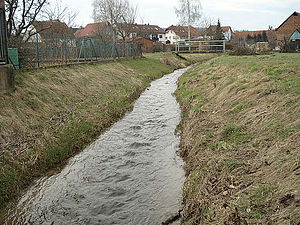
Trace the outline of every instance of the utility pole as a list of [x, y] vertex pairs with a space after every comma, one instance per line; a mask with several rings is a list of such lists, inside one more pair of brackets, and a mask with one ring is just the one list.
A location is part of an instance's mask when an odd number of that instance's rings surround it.
[[7, 28], [5, 12], [5, 0], [0, 0], [0, 64], [9, 64], [8, 55], [7, 34]]

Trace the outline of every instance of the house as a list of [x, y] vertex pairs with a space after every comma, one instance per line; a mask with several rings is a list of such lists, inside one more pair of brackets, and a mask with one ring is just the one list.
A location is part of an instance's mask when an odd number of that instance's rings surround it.
[[298, 29], [294, 31], [291, 36], [289, 40], [295, 45], [296, 52], [297, 50], [299, 53], [300, 49], [300, 29]]
[[[178, 43], [176, 42], [184, 41], [189, 39], [189, 27], [187, 26], [174, 26], [172, 25], [166, 29], [166, 38], [168, 43], [173, 44]], [[199, 39], [203, 36], [203, 32], [202, 32], [196, 28], [191, 26], [190, 28], [191, 36], [191, 40], [194, 40]]]
[[276, 32], [276, 36], [277, 44], [278, 46], [282, 46], [288, 41], [291, 36], [295, 31], [295, 30], [300, 29], [300, 13], [298, 12], [294, 12], [275, 30]]
[[274, 31], [272, 30], [258, 30], [256, 31], [244, 31], [236, 32], [234, 33], [232, 38], [234, 42], [243, 42], [247, 43], [262, 42], [268, 42], [274, 39]]
[[61, 22], [58, 20], [50, 20], [48, 21], [34, 21], [30, 27], [29, 26], [28, 32], [25, 33], [23, 39], [29, 42], [40, 42], [38, 43], [47, 42], [63, 42], [68, 39], [68, 45], [74, 46], [75, 42], [75, 38], [72, 29], [68, 27], [65, 23]]
[[300, 41], [300, 28], [298, 29], [296, 29], [292, 34], [289, 40], [292, 41]]
[[[232, 30], [231, 26], [221, 26], [221, 29], [224, 36], [225, 40], [230, 41], [232, 38], [233, 34], [233, 30]], [[217, 25], [210, 25], [208, 29], [208, 31], [211, 31], [212, 32], [216, 30], [217, 29]]]
[[237, 46], [247, 46], [255, 49], [258, 51], [262, 51], [264, 52], [269, 51], [275, 48], [275, 31], [273, 30], [259, 30], [255, 31], [244, 31], [236, 32], [234, 33], [232, 38], [231, 43]]
[[78, 30], [75, 33], [75, 37], [78, 38], [94, 38], [98, 37], [111, 36], [111, 29], [108, 23], [106, 22], [100, 22], [98, 23], [91, 23], [87, 25], [86, 26], [85, 28]]
[[134, 24], [129, 26], [128, 29], [128, 35], [126, 35], [130, 38], [135, 38], [140, 37], [147, 38], [153, 41], [165, 42], [166, 41], [166, 37], [165, 30], [156, 25], [144, 24]]

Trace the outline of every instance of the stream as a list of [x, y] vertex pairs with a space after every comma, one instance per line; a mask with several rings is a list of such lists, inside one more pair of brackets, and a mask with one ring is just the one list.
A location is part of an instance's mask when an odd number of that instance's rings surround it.
[[[155, 81], [151, 85], [140, 97], [135, 103], [133, 111], [127, 114], [123, 119], [116, 123], [96, 141], [76, 156], [71, 159], [67, 165], [60, 173], [37, 180], [31, 188], [21, 197], [16, 205], [8, 210], [4, 224], [63, 225], [78, 225], [89, 224], [110, 225], [114, 224], [123, 225], [158, 225], [178, 212], [182, 205], [182, 189], [184, 178], [183, 162], [177, 154], [179, 147], [180, 138], [175, 134], [175, 130], [180, 121], [180, 108], [173, 94], [177, 87], [177, 80], [188, 68], [178, 70]], [[172, 224], [180, 224], [179, 220]]]

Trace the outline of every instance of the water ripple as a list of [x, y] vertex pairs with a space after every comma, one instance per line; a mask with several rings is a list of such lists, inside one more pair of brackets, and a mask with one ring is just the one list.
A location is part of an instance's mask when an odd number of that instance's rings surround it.
[[59, 174], [38, 180], [35, 184], [20, 200], [17, 205], [9, 210], [4, 224], [25, 224], [58, 225], [70, 224], [75, 225], [88, 224], [115, 225], [153, 225], [159, 224], [179, 210], [181, 203], [181, 190], [184, 179], [184, 174], [181, 160], [176, 154], [179, 144], [179, 137], [174, 134], [180, 119], [180, 110], [173, 93], [177, 89], [176, 82], [178, 78], [186, 69], [175, 71], [175, 72], [153, 82], [149, 88], [138, 99], [132, 112], [127, 114], [122, 120], [115, 124], [94, 143], [72, 159], [66, 167]]

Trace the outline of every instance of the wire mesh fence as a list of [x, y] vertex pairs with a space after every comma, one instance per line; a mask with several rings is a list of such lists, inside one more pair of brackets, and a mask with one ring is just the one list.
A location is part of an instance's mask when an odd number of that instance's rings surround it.
[[18, 48], [20, 61], [20, 67], [23, 68], [44, 67], [53, 65], [72, 64], [84, 62], [99, 61], [103, 60], [120, 58], [141, 57], [142, 55], [142, 50], [140, 44], [137, 43], [115, 42], [104, 43], [100, 40], [89, 38], [79, 39], [64, 37], [59, 38], [50, 38], [42, 41], [38, 39], [24, 43], [24, 42], [19, 43], [18, 46], [12, 46]]

